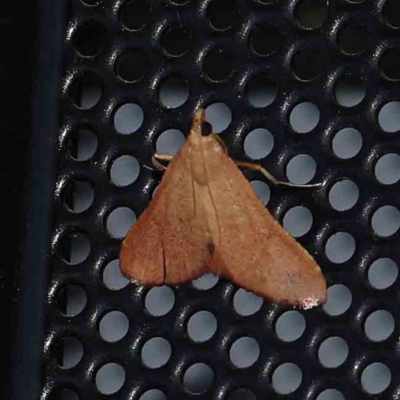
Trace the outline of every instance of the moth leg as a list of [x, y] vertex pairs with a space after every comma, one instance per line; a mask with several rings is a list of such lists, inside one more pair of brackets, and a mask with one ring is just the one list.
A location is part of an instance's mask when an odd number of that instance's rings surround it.
[[291, 187], [306, 188], [320, 187], [323, 183], [309, 184], [297, 184], [289, 182], [281, 181], [276, 178], [269, 172], [259, 164], [257, 163], [243, 161], [239, 161], [235, 160], [235, 163], [239, 166], [256, 170], [260, 172], [271, 182], [276, 185], [282, 185]]
[[155, 153], [152, 157], [152, 162], [154, 166], [158, 169], [162, 171], [166, 169], [167, 167], [163, 165], [160, 161], [166, 161], [168, 162], [172, 160], [173, 156], [172, 154], [164, 153]]
[[217, 135], [218, 134], [213, 134], [214, 138], [219, 142], [221, 146], [224, 150], [227, 155], [228, 153], [228, 149], [225, 143], [222, 139], [222, 138]]

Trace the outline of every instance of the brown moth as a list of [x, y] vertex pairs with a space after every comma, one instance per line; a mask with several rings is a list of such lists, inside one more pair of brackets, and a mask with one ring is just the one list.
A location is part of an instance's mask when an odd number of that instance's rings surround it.
[[[144, 285], [177, 285], [196, 278], [208, 271], [228, 279], [240, 286], [265, 298], [280, 303], [285, 303], [304, 308], [310, 308], [325, 301], [326, 295], [326, 282], [320, 269], [313, 259], [281, 226], [271, 215], [258, 198], [250, 184], [229, 156], [221, 140], [214, 134], [208, 134], [204, 129], [204, 110], [200, 109], [195, 113], [190, 133], [186, 141], [171, 161], [150, 204], [126, 235], [120, 251], [120, 264], [122, 273], [134, 282]], [[280, 183], [257, 164], [236, 162], [240, 165], [261, 170], [273, 183]], [[153, 160], [169, 160], [171, 156], [159, 155]]]

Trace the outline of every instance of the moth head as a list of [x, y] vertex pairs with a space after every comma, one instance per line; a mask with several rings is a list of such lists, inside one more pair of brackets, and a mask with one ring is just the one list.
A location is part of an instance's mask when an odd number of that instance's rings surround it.
[[210, 123], [206, 121], [203, 121], [201, 125], [201, 135], [204, 137], [208, 136], [212, 134], [212, 127]]

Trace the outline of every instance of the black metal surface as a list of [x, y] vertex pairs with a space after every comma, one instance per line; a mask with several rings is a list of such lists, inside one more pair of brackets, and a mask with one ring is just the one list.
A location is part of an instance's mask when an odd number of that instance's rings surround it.
[[[398, 345], [399, 329], [397, 325], [386, 340], [375, 342], [366, 336], [364, 323], [374, 310], [387, 310], [398, 322], [398, 280], [385, 290], [374, 289], [368, 278], [369, 267], [377, 258], [388, 257], [399, 263], [399, 231], [388, 237], [380, 237], [371, 227], [372, 216], [378, 207], [389, 204], [399, 208], [398, 183], [384, 185], [375, 177], [375, 164], [383, 154], [399, 152], [398, 132], [384, 132], [379, 124], [379, 111], [386, 102], [400, 99], [399, 74], [399, 9], [397, 1], [330, 1], [328, 7], [324, 1], [148, 1], [71, 1], [65, 35], [65, 65], [61, 101], [57, 178], [53, 211], [54, 221], [43, 356], [42, 399], [60, 399], [62, 389], [72, 390], [82, 399], [96, 398], [139, 399], [146, 390], [159, 389], [170, 399], [232, 399], [236, 389], [250, 390], [256, 399], [317, 399], [325, 389], [336, 389], [347, 399], [397, 399], [400, 385]], [[240, 316], [232, 304], [237, 287], [223, 280], [207, 291], [198, 290], [190, 284], [174, 289], [175, 301], [171, 311], [164, 316], [151, 316], [145, 307], [146, 289], [131, 284], [117, 291], [110, 291], [103, 282], [103, 271], [108, 262], [118, 257], [120, 238], [112, 238], [107, 229], [107, 217], [116, 207], [130, 207], [138, 216], [147, 206], [160, 175], [141, 166], [137, 179], [129, 186], [119, 187], [112, 183], [110, 171], [113, 160], [122, 155], [131, 155], [149, 166], [158, 134], [172, 127], [185, 132], [194, 109], [218, 102], [224, 102], [232, 112], [231, 124], [221, 134], [234, 158], [247, 159], [243, 145], [247, 133], [256, 128], [265, 127], [274, 135], [274, 150], [260, 162], [277, 176], [285, 180], [288, 162], [298, 154], [309, 154], [316, 162], [317, 170], [313, 181], [323, 181], [325, 186], [315, 191], [272, 187], [268, 208], [281, 222], [289, 209], [297, 205], [306, 206], [313, 214], [312, 228], [298, 240], [313, 254], [323, 270], [329, 286], [340, 284], [347, 286], [353, 296], [350, 308], [335, 317], [321, 307], [303, 312], [307, 328], [299, 339], [289, 343], [281, 340], [276, 333], [276, 321], [288, 309], [266, 302], [251, 316]], [[187, 334], [187, 323], [191, 315], [200, 310], [212, 311], [218, 322], [217, 332], [203, 343], [194, 343]], [[351, 179], [359, 188], [358, 202], [349, 210], [340, 213], [329, 202], [329, 189], [343, 177]], [[122, 339], [114, 343], [104, 341], [99, 332], [99, 322], [105, 313], [114, 310], [122, 311], [129, 318], [129, 330]], [[354, 157], [344, 160], [333, 154], [332, 141], [337, 132], [346, 126], [358, 129], [362, 136], [362, 148]], [[319, 123], [309, 133], [298, 134], [292, 128], [289, 120], [293, 107], [303, 101], [313, 102], [320, 111]], [[237, 369], [230, 360], [230, 349], [235, 340], [247, 336], [254, 338], [261, 348], [257, 362], [247, 368]], [[171, 356], [164, 366], [150, 370], [141, 360], [142, 347], [151, 337], [164, 337], [171, 345]], [[129, 135], [118, 134], [113, 122], [118, 107], [126, 103], [135, 103], [143, 109], [144, 118], [141, 127]], [[164, 79], [172, 76], [185, 82], [191, 94], [182, 106], [171, 110], [160, 104], [159, 95]], [[337, 335], [348, 343], [348, 355], [344, 362], [335, 369], [322, 366], [318, 353], [323, 340]], [[212, 368], [214, 376], [212, 385], [203, 394], [192, 394], [185, 386], [183, 377], [188, 367], [201, 361]], [[106, 396], [96, 386], [96, 374], [106, 363], [118, 363], [125, 371], [125, 381], [117, 393]], [[355, 253], [342, 263], [332, 262], [326, 254], [326, 242], [335, 232], [348, 232], [355, 240]], [[284, 363], [295, 363], [302, 371], [301, 385], [288, 395], [279, 394], [273, 379], [275, 370]], [[361, 378], [365, 368], [376, 361], [385, 364], [391, 372], [390, 384], [379, 393], [368, 393]], [[88, 209], [80, 213], [71, 212], [65, 204], [71, 201], [70, 184], [75, 181], [88, 181], [94, 188], [94, 200]], [[79, 128], [89, 129], [97, 135], [98, 145], [95, 154], [87, 162], [74, 159], [74, 136]], [[83, 356], [75, 367], [66, 370], [59, 366], [59, 340], [74, 336], [83, 346]], [[365, 97], [354, 107], [342, 107], [336, 84], [346, 77], [365, 88]], [[77, 316], [65, 316], [69, 293], [62, 289], [71, 284], [80, 286], [87, 295], [86, 305]], [[90, 242], [90, 254], [76, 266], [68, 262], [72, 234], [85, 234]], [[266, 107], [256, 108], [249, 103], [254, 78], [257, 86], [277, 87], [276, 99]], [[99, 102], [89, 109], [82, 109], [82, 83], [101, 87]], [[135, 54], [125, 69], [121, 56], [128, 50]], [[245, 171], [247, 178], [263, 180], [258, 174]], [[394, 56], [387, 56], [386, 50], [391, 48]], [[135, 81], [125, 82], [118, 74]], [[236, 398], [253, 398], [242, 393]]]

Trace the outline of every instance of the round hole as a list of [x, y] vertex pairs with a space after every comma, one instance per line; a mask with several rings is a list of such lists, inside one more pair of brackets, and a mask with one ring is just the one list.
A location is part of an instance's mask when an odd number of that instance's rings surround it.
[[327, 256], [331, 262], [339, 264], [343, 263], [349, 260], [353, 255], [355, 253], [356, 245], [354, 238], [349, 233], [343, 232], [339, 232], [332, 235], [328, 240], [325, 247], [325, 251]]
[[370, 39], [369, 37], [369, 33], [364, 25], [356, 24], [348, 24], [343, 27], [338, 33], [338, 43], [340, 47], [343, 52], [349, 55], [354, 55], [362, 53], [367, 47]]
[[281, 315], [278, 319], [276, 323], [276, 332], [279, 338], [283, 341], [288, 342], [292, 342], [300, 338], [303, 334], [305, 330], [306, 326], [306, 322], [304, 316], [300, 312], [296, 311], [287, 311]]
[[187, 100], [189, 96], [189, 91], [188, 84], [182, 78], [178, 77], [171, 77], [166, 79], [161, 83], [159, 91], [159, 97], [160, 101], [164, 107], [172, 109], [177, 108], [183, 105]]
[[133, 223], [136, 222], [136, 216], [134, 212], [130, 209], [126, 207], [120, 207], [113, 210], [109, 215], [106, 222], [107, 230], [110, 235], [115, 238], [123, 238], [126, 234]]
[[379, 67], [384, 76], [389, 80], [396, 81], [400, 80], [400, 49], [396, 48], [392, 48], [384, 52], [380, 58], [379, 63]]
[[256, 396], [249, 390], [245, 389], [237, 389], [228, 396], [227, 400], [257, 400]]
[[70, 157], [77, 161], [84, 161], [88, 160], [93, 157], [97, 149], [98, 143], [97, 137], [91, 130], [83, 128], [79, 128], [73, 131], [72, 131], [68, 139], [67, 146]]
[[59, 254], [63, 260], [71, 265], [76, 265], [86, 260], [90, 253], [91, 249], [90, 241], [87, 236], [81, 233], [72, 233], [64, 234], [59, 242], [58, 249]]
[[383, 184], [388, 185], [394, 184], [400, 180], [400, 156], [397, 154], [391, 153], [382, 156], [377, 162], [375, 166], [375, 175], [378, 181]]
[[127, 186], [135, 182], [139, 175], [140, 169], [139, 163], [135, 157], [129, 155], [125, 155], [115, 159], [111, 166], [110, 173], [110, 177], [112, 182], [116, 185], [122, 187]]
[[219, 49], [208, 52], [205, 56], [202, 62], [202, 70], [205, 75], [212, 81], [217, 82], [221, 82], [226, 80], [233, 74], [234, 70], [234, 59], [232, 55], [228, 50]]
[[151, 11], [151, 3], [138, 0], [126, 0], [121, 6], [119, 12], [119, 18], [122, 24], [125, 28], [129, 30], [136, 31], [140, 30], [147, 26], [150, 21], [152, 12]]
[[293, 109], [290, 114], [290, 124], [293, 130], [298, 133], [307, 133], [315, 129], [319, 122], [320, 118], [320, 114], [319, 110], [316, 105], [310, 102], [304, 102], [296, 105]]
[[90, 21], [78, 28], [73, 38], [74, 45], [78, 53], [83, 57], [94, 57], [99, 54], [102, 50], [107, 36], [107, 32], [104, 26], [95, 21]]
[[276, 51], [282, 47], [284, 41], [281, 33], [275, 26], [266, 24], [262, 24], [255, 27], [251, 33], [250, 32], [249, 43], [250, 49], [258, 56], [264, 57], [269, 56], [276, 52]]
[[336, 99], [339, 105], [346, 107], [353, 107], [361, 103], [365, 96], [366, 92], [365, 86], [363, 82], [359, 79], [354, 77], [345, 77], [340, 79], [339, 79], [335, 86], [334, 90]]
[[219, 133], [223, 131], [228, 127], [231, 122], [232, 118], [232, 114], [229, 108], [226, 104], [222, 103], [213, 103], [207, 107], [205, 111], [206, 115], [206, 119], [212, 126], [214, 133]]
[[184, 55], [190, 51], [194, 45], [194, 38], [193, 33], [191, 29], [181, 24], [172, 24], [167, 27], [162, 33], [160, 39], [160, 45], [169, 56], [174, 57], [180, 57]]
[[323, 307], [324, 310], [328, 315], [335, 316], [341, 315], [347, 311], [351, 305], [352, 301], [352, 295], [350, 290], [345, 286], [341, 284], [337, 284], [328, 288], [327, 293], [327, 300]]
[[125, 381], [126, 376], [125, 371], [121, 365], [114, 363], [109, 363], [102, 366], [98, 371], [96, 375], [96, 385], [98, 390], [103, 394], [108, 395], [113, 394], [120, 390], [123, 385]]
[[118, 108], [114, 116], [114, 125], [117, 132], [125, 135], [133, 133], [137, 131], [142, 125], [144, 119], [144, 115], [142, 109], [137, 104], [132, 103], [128, 104], [125, 104]]
[[336, 133], [333, 139], [332, 146], [334, 154], [338, 157], [342, 159], [348, 159], [353, 157], [357, 155], [362, 148], [363, 140], [361, 134], [356, 129], [352, 128], [345, 128]]
[[392, 259], [388, 258], [379, 258], [372, 263], [368, 271], [368, 279], [370, 283], [375, 289], [382, 290], [387, 288], [391, 286], [397, 280], [398, 274], [398, 267], [396, 263]]
[[159, 317], [165, 315], [172, 310], [175, 302], [175, 296], [173, 290], [167, 286], [162, 286], [150, 289], [146, 296], [145, 301], [145, 306], [148, 312], [154, 316]]
[[235, 294], [233, 300], [234, 309], [239, 315], [244, 316], [249, 316], [254, 314], [259, 311], [263, 303], [263, 299], [256, 295], [243, 289], [239, 289]]
[[214, 315], [207, 311], [200, 311], [193, 315], [190, 319], [187, 327], [188, 333], [192, 340], [199, 342], [204, 342], [210, 339], [215, 333], [217, 329], [217, 321]]
[[400, 212], [396, 207], [387, 205], [379, 208], [373, 214], [371, 222], [372, 228], [377, 235], [381, 237], [388, 237], [396, 233], [400, 227]]
[[286, 395], [292, 393], [298, 389], [302, 381], [302, 372], [300, 368], [296, 365], [292, 363], [284, 363], [274, 370], [272, 377], [272, 383], [274, 390], [280, 394]]
[[161, 367], [167, 363], [171, 355], [171, 347], [168, 341], [161, 337], [157, 337], [151, 339], [146, 342], [142, 349], [141, 355], [143, 363], [149, 368], [154, 369]]
[[386, 132], [391, 133], [398, 132], [400, 129], [400, 101], [393, 101], [385, 104], [380, 110], [378, 116], [378, 122], [382, 130]]
[[272, 104], [276, 97], [277, 91], [277, 87], [275, 83], [271, 79], [262, 77], [258, 77], [251, 79], [246, 88], [246, 95], [248, 100], [250, 104], [256, 108], [262, 108]]
[[270, 131], [261, 127], [250, 132], [246, 137], [244, 143], [244, 148], [246, 155], [253, 159], [261, 159], [267, 156], [272, 151], [274, 144], [274, 138]]
[[326, 20], [328, 13], [328, 4], [326, 1], [304, 0], [299, 0], [296, 4], [294, 11], [294, 15], [299, 25], [306, 29], [313, 29], [320, 28]]
[[159, 153], [163, 153], [174, 154], [178, 151], [185, 141], [185, 137], [181, 131], [174, 129], [170, 129], [161, 133], [156, 142], [156, 151]]
[[198, 290], [208, 290], [212, 288], [216, 285], [219, 280], [218, 276], [215, 275], [211, 273], [206, 273], [208, 274], [203, 275], [192, 282], [193, 286], [194, 287]]
[[141, 400], [168, 400], [165, 394], [161, 391], [157, 389], [152, 389], [147, 391], [138, 399]]
[[115, 70], [118, 77], [122, 80], [130, 83], [139, 81], [146, 73], [150, 67], [150, 63], [148, 58], [146, 54], [141, 51], [136, 50], [134, 51], [127, 51], [120, 55], [117, 59], [115, 65]]
[[286, 169], [286, 173], [288, 178], [290, 182], [297, 184], [305, 184], [311, 181], [315, 175], [316, 171], [316, 164], [314, 160], [311, 156], [305, 154], [301, 154], [293, 157], [289, 162]]
[[283, 219], [283, 225], [286, 231], [295, 237], [300, 237], [304, 235], [311, 229], [313, 222], [313, 218], [312, 213], [305, 207], [301, 206], [297, 206], [290, 209], [285, 215]]
[[238, 11], [235, 2], [232, 0], [212, 0], [207, 7], [206, 16], [212, 28], [219, 31], [224, 31], [235, 25], [239, 17]]
[[321, 393], [318, 396], [316, 400], [346, 400], [342, 393], [335, 389], [329, 389], [325, 390]]
[[335, 183], [331, 188], [329, 192], [329, 201], [331, 205], [335, 210], [340, 211], [346, 211], [354, 207], [358, 200], [359, 196], [359, 190], [357, 186], [353, 181], [346, 179], [340, 181]]
[[254, 364], [258, 360], [260, 353], [260, 349], [259, 345], [255, 339], [248, 337], [242, 337], [234, 342], [230, 349], [230, 360], [236, 367], [241, 368], [247, 368]]
[[96, 6], [102, 2], [102, 0], [81, 0], [82, 4], [84, 4], [84, 5], [92, 7], [92, 6]]
[[395, 321], [392, 315], [387, 311], [383, 310], [379, 310], [370, 314], [366, 319], [364, 328], [366, 336], [371, 340], [376, 342], [383, 341], [387, 339], [391, 336], [394, 331], [395, 327]]
[[107, 264], [104, 270], [103, 275], [103, 281], [107, 288], [111, 290], [119, 290], [127, 286], [130, 281], [122, 275], [119, 264], [119, 260], [113, 260]]
[[64, 389], [66, 388], [60, 390], [56, 390], [50, 397], [51, 400], [80, 400], [78, 395], [73, 391], [69, 389]]
[[383, 10], [383, 15], [385, 19], [389, 26], [396, 29], [400, 28], [400, 5], [398, 1], [396, 0], [387, 0], [384, 5]]
[[361, 383], [363, 388], [367, 393], [372, 394], [378, 394], [382, 392], [387, 389], [391, 381], [391, 371], [386, 365], [382, 363], [377, 362], [371, 364], [364, 369], [361, 376]]
[[73, 102], [76, 107], [82, 110], [87, 110], [92, 108], [98, 104], [101, 98], [102, 94], [102, 86], [101, 81], [96, 75], [89, 73], [85, 73], [75, 78], [72, 83], [69, 90], [69, 96]]
[[317, 49], [305, 49], [296, 53], [291, 60], [291, 64], [292, 70], [295, 75], [299, 80], [306, 81], [310, 81], [316, 78], [324, 71], [326, 62], [326, 56], [321, 50]]
[[186, 371], [183, 378], [183, 382], [186, 389], [190, 392], [194, 394], [201, 394], [205, 392], [210, 388], [214, 381], [214, 373], [212, 369], [207, 365], [203, 363], [198, 363], [189, 367]]
[[77, 315], [81, 313], [85, 307], [87, 303], [87, 297], [86, 293], [82, 287], [75, 285], [67, 284], [61, 288], [58, 292], [55, 300], [56, 304], [59, 309], [64, 315], [68, 317], [72, 317]]
[[349, 349], [346, 341], [339, 337], [330, 337], [324, 341], [320, 346], [318, 352], [318, 356], [321, 363], [324, 367], [329, 368], [335, 368], [339, 366], [344, 363], [348, 356]]
[[256, 194], [262, 203], [265, 205], [269, 202], [270, 196], [270, 189], [268, 185], [265, 182], [256, 180], [255, 181], [251, 181], [251, 184]]
[[71, 212], [76, 213], [80, 213], [88, 209], [92, 205], [94, 198], [94, 190], [92, 186], [89, 182], [83, 181], [76, 181], [67, 185], [64, 192], [64, 201], [67, 207]]
[[84, 352], [83, 347], [80, 341], [73, 337], [66, 337], [58, 340], [55, 344], [53, 349], [53, 353], [57, 363], [61, 368], [65, 369], [69, 369], [74, 367], [81, 361]]
[[101, 320], [99, 326], [99, 331], [101, 336], [105, 341], [110, 342], [116, 342], [120, 340], [127, 334], [129, 327], [129, 321], [125, 314], [119, 311], [113, 311], [106, 314]]

